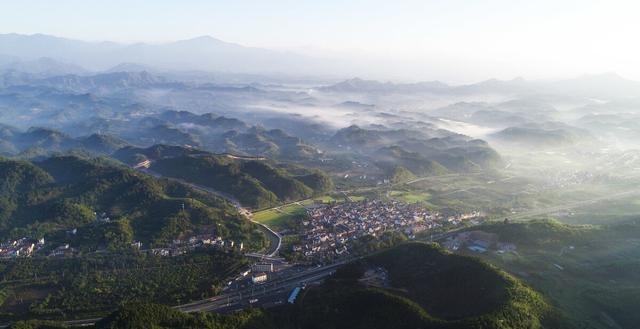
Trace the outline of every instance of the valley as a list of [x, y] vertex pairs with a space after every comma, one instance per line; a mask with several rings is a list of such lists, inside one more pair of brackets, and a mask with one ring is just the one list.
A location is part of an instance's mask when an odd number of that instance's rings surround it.
[[[264, 75], [178, 71], [154, 66], [115, 63], [110, 69], [83, 70], [54, 59], [0, 64], [0, 325], [34, 324], [33, 328], [84, 325], [105, 328], [124, 326], [125, 319], [142, 317], [160, 327], [295, 328], [337, 327], [502, 328], [632, 328], [636, 320], [629, 306], [638, 304], [634, 263], [636, 256], [635, 225], [640, 209], [637, 201], [640, 163], [635, 122], [640, 84], [610, 73], [549, 82], [523, 79], [486, 81], [456, 85], [433, 81], [412, 83], [336, 78], [297, 79]], [[456, 238], [468, 231], [479, 237], [495, 234], [497, 240]], [[205, 38], [187, 44], [215, 46], [216, 41]], [[290, 304], [286, 298], [298, 290]]]

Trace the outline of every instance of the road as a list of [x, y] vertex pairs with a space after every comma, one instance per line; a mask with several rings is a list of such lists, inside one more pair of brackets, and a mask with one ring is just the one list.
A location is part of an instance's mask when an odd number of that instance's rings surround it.
[[266, 235], [270, 242], [269, 247], [265, 253], [269, 257], [273, 257], [277, 255], [281, 247], [282, 243], [282, 236], [267, 226], [252, 219], [250, 219], [251, 222], [258, 225], [261, 229], [262, 232]]
[[[259, 307], [266, 308], [276, 306], [285, 303], [289, 295], [294, 288], [308, 284], [319, 282], [332, 274], [340, 267], [354, 260], [352, 259], [347, 259], [333, 264], [317, 267], [305, 268], [301, 269], [291, 268], [283, 275], [263, 284], [253, 285], [240, 289], [231, 291], [209, 298], [185, 304], [174, 306], [175, 309], [188, 313], [197, 312], [207, 312], [230, 313], [250, 307]], [[102, 318], [90, 318], [65, 321], [65, 324], [72, 326], [88, 326], [94, 324]], [[459, 228], [454, 230], [434, 235], [423, 239], [427, 241], [434, 241], [444, 239], [452, 235], [465, 228]], [[5, 328], [10, 326], [10, 324], [0, 324], [0, 328]], [[258, 300], [251, 304], [251, 300]]]
[[[291, 270], [287, 276], [259, 285], [255, 285], [206, 299], [176, 306], [173, 308], [187, 313], [198, 312], [212, 312], [227, 313], [237, 311], [249, 307], [272, 307], [286, 302], [288, 296], [295, 287], [302, 286], [306, 284], [318, 282], [330, 275], [339, 267], [347, 263], [347, 261], [346, 261], [319, 267], [309, 268], [297, 271]], [[90, 318], [65, 321], [65, 324], [72, 326], [90, 326], [102, 319], [100, 318]], [[0, 328], [7, 328], [12, 324], [0, 324]], [[250, 303], [250, 300], [258, 300], [254, 303]]]
[[156, 178], [162, 178], [180, 183], [201, 191], [205, 192], [226, 200], [235, 206], [240, 214], [255, 224], [259, 225], [261, 230], [267, 237], [270, 242], [270, 245], [266, 252], [266, 256], [273, 257], [277, 255], [282, 244], [282, 237], [276, 232], [265, 225], [252, 220], [252, 213], [246, 208], [242, 207], [239, 201], [230, 195], [205, 186], [185, 181], [181, 179], [171, 177], [167, 177], [160, 174], [149, 169], [138, 169], [141, 171]]
[[[224, 294], [204, 300], [174, 307], [177, 309], [187, 313], [196, 312], [208, 312], [212, 311], [221, 312], [230, 312], [246, 308], [250, 305], [254, 307], [267, 307], [271, 304], [275, 305], [286, 300], [291, 291], [296, 287], [306, 284], [320, 281], [333, 273], [336, 269], [344, 264], [344, 262], [308, 269], [298, 273], [293, 273], [288, 277], [279, 279], [259, 285], [253, 285], [244, 289]], [[257, 302], [250, 304], [249, 301], [257, 298]]]

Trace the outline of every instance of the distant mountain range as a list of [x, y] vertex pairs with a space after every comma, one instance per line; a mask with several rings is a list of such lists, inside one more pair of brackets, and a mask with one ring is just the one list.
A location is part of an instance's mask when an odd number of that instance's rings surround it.
[[127, 143], [116, 137], [108, 135], [96, 134], [75, 138], [61, 132], [46, 128], [32, 128], [24, 132], [22, 132], [10, 126], [0, 124], [0, 156], [15, 156], [31, 158], [59, 152], [66, 152], [75, 150], [95, 154], [106, 155], [110, 154], [127, 145]]
[[[29, 73], [42, 77], [73, 74], [80, 75], [121, 72], [139, 72], [143, 71], [173, 75], [177, 72], [189, 75], [191, 79], [203, 79], [203, 72], [212, 72], [231, 80], [239, 78], [244, 81], [261, 80], [260, 74], [275, 77], [335, 77], [369, 71], [346, 59], [329, 59], [312, 57], [291, 52], [279, 51], [244, 46], [219, 40], [210, 36], [202, 36], [190, 39], [160, 44], [149, 44], [145, 43], [125, 44], [110, 42], [88, 42], [41, 34], [25, 35], [12, 33], [0, 35], [0, 73], [13, 72]], [[573, 79], [553, 81], [530, 81], [520, 78], [509, 80], [492, 79], [468, 85], [451, 86], [439, 81], [432, 81], [413, 83], [401, 83], [381, 82], [356, 78], [317, 88], [326, 92], [373, 93], [419, 93], [424, 92], [466, 94], [470, 93], [531, 94], [554, 94], [587, 97], [631, 97], [640, 94], [640, 82], [631, 81], [612, 73], [587, 75]], [[245, 75], [241, 76], [229, 76], [230, 73]]]
[[248, 47], [222, 41], [209, 36], [203, 36], [191, 39], [161, 44], [148, 44], [144, 43], [122, 44], [111, 42], [87, 42], [40, 34], [29, 35], [13, 34], [0, 34], [0, 64], [20, 63], [26, 65], [43, 57], [54, 59], [62, 63], [72, 63], [93, 71], [111, 71], [122, 69], [131, 69], [138, 70], [142, 67], [155, 67], [166, 70], [195, 70], [246, 73], [281, 73], [288, 74], [296, 72], [313, 73], [311, 68], [319, 68], [315, 73], [321, 73], [322, 69], [317, 65], [325, 65], [316, 59], [288, 52], [281, 52], [258, 48]]
[[472, 84], [455, 86], [446, 84], [439, 81], [433, 81], [413, 83], [400, 83], [384, 82], [354, 78], [331, 85], [319, 87], [318, 91], [340, 93], [370, 93], [385, 94], [389, 93], [400, 94], [425, 93], [442, 94], [495, 94], [518, 95], [537, 95], [544, 94], [583, 97], [617, 98], [636, 97], [640, 94], [640, 82], [629, 80], [614, 73], [603, 73], [605, 74], [586, 75], [571, 79], [551, 81], [530, 81], [520, 78], [505, 80], [491, 79]]
[[489, 138], [492, 142], [499, 142], [512, 145], [518, 145], [530, 148], [554, 148], [570, 146], [581, 142], [585, 142], [592, 146], [595, 140], [588, 131], [557, 122], [544, 122], [542, 123], [534, 123], [518, 126], [509, 127], [490, 135]]
[[45, 77], [72, 74], [85, 74], [89, 72], [82, 67], [71, 63], [66, 63], [47, 57], [38, 57], [40, 58], [25, 60], [15, 60], [3, 63], [2, 59], [0, 59], [0, 71], [12, 71], [32, 74]]
[[366, 80], [359, 78], [355, 78], [347, 80], [329, 86], [322, 87], [319, 89], [323, 91], [344, 92], [352, 92], [356, 93], [367, 92], [380, 92], [384, 93], [391, 92], [414, 92], [437, 91], [448, 90], [446, 89], [452, 88], [448, 85], [438, 81], [423, 82], [415, 83], [400, 83], [382, 82], [371, 80]]

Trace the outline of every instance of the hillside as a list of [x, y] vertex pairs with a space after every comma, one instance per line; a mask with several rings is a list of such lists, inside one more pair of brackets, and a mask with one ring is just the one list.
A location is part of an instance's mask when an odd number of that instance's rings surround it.
[[95, 133], [88, 136], [74, 137], [53, 129], [37, 127], [33, 127], [25, 131], [20, 131], [19, 129], [4, 125], [0, 126], [0, 154], [6, 156], [18, 156], [24, 158], [32, 158], [36, 157], [49, 156], [56, 153], [71, 152], [82, 152], [97, 155], [108, 155], [121, 148], [127, 146], [126, 142], [115, 136], [104, 134]]
[[552, 122], [540, 124], [529, 123], [525, 125], [506, 128], [489, 136], [491, 140], [510, 145], [515, 145], [530, 148], [551, 148], [564, 147], [584, 142], [592, 141], [593, 137], [587, 131], [566, 125]]
[[151, 170], [165, 176], [179, 179], [202, 186], [208, 187], [225, 194], [239, 201], [242, 205], [254, 208], [263, 208], [276, 205], [280, 203], [305, 199], [321, 193], [327, 192], [332, 186], [330, 178], [322, 172], [316, 171], [310, 171], [298, 168], [294, 174], [276, 164], [263, 159], [241, 158], [235, 156], [217, 155], [182, 147], [157, 145], [146, 149], [130, 148], [121, 149], [113, 156], [129, 164], [133, 164], [148, 159], [152, 161]]
[[397, 166], [402, 166], [418, 176], [442, 174], [448, 172], [472, 172], [494, 168], [502, 163], [501, 156], [483, 140], [473, 139], [467, 136], [433, 128], [426, 128], [421, 130], [405, 129], [397, 129], [393, 130], [385, 129], [363, 128], [354, 125], [338, 130], [330, 140], [334, 149], [351, 152], [368, 156], [379, 168], [388, 173], [390, 168]]
[[252, 309], [246, 310], [238, 313], [227, 315], [222, 315], [214, 313], [186, 314], [166, 306], [145, 303], [141, 305], [133, 304], [124, 305], [115, 312], [100, 321], [96, 324], [95, 328], [100, 329], [139, 328], [194, 328], [239, 329], [248, 329], [252, 328], [259, 329], [272, 329], [281, 328], [274, 324], [271, 318], [264, 310]]
[[536, 292], [508, 274], [473, 258], [451, 255], [429, 245], [418, 243], [409, 243], [382, 252], [339, 270], [333, 279], [321, 286], [308, 291], [301, 303], [301, 327], [308, 328], [489, 328], [568, 328], [563, 318]]
[[[154, 178], [118, 165], [107, 159], [83, 159], [67, 156], [49, 158], [39, 162], [19, 161], [0, 159], [0, 269], [0, 313], [4, 319], [43, 318], [61, 318], [103, 315], [113, 310], [122, 302], [154, 301], [169, 304], [176, 304], [218, 294], [224, 284], [246, 266], [246, 260], [231, 243], [221, 244], [217, 242], [235, 242], [251, 250], [261, 250], [267, 242], [263, 234], [228, 202], [175, 181]], [[216, 240], [216, 246], [200, 241]], [[197, 243], [187, 242], [199, 235]]]
[[12, 260], [0, 259], [0, 273], [6, 281], [0, 282], [0, 311], [3, 321], [23, 319], [55, 319], [104, 316], [115, 310], [123, 303], [141, 304], [150, 301], [171, 305], [197, 300], [218, 294], [228, 281], [249, 264], [240, 253], [202, 247], [181, 255], [175, 255], [171, 257], [131, 251], [88, 253], [74, 257], [39, 257], [20, 258]]
[[440, 175], [448, 172], [447, 168], [435, 161], [428, 159], [416, 152], [409, 152], [398, 146], [394, 146], [390, 147], [382, 148], [376, 153], [376, 159], [378, 159], [377, 166], [384, 169], [388, 172], [393, 170], [397, 166], [401, 166], [409, 170], [413, 174], [421, 176]]
[[[240, 240], [262, 244], [261, 239], [255, 239], [251, 225], [237, 214], [236, 210], [227, 202], [174, 182], [155, 179], [124, 168], [120, 168], [101, 160], [85, 160], [73, 157], [53, 157], [37, 163], [0, 160], [0, 174], [2, 178], [0, 202], [3, 206], [0, 215], [0, 235], [3, 239], [27, 236], [35, 238], [45, 237], [49, 240], [69, 243], [72, 247], [87, 250], [102, 248], [117, 249], [127, 247], [135, 240], [148, 244], [164, 244], [181, 236], [206, 231]], [[96, 213], [103, 213], [113, 220], [102, 225], [96, 225]], [[77, 234], [65, 235], [65, 230], [77, 229]]]
[[203, 185], [228, 194], [239, 200], [241, 204], [255, 208], [263, 208], [286, 202], [309, 198], [326, 190], [323, 181], [327, 181], [324, 175], [314, 176], [305, 175], [298, 178], [265, 162], [259, 161], [231, 159], [225, 156], [218, 156], [211, 155], [202, 157], [191, 157], [185, 156], [181, 157], [161, 159], [154, 162], [152, 169], [164, 175]]
[[96, 324], [96, 328], [121, 328], [128, 327], [171, 328], [175, 327], [188, 328], [206, 327], [215, 328], [253, 328], [258, 329], [279, 328], [283, 329], [294, 328], [314, 329], [319, 328], [422, 328], [427, 329], [516, 328], [572, 328], [561, 315], [548, 305], [540, 295], [513, 277], [477, 259], [448, 254], [432, 246], [420, 243], [409, 243], [382, 252], [341, 268], [326, 282], [318, 286], [311, 286], [301, 293], [294, 305], [285, 305], [267, 310], [250, 310], [230, 315], [203, 314], [199, 315], [183, 314], [159, 305], [126, 305]]
[[481, 256], [495, 265], [515, 274], [542, 293], [580, 327], [600, 329], [611, 328], [635, 328], [640, 321], [640, 316], [635, 310], [640, 301], [640, 290], [637, 285], [640, 259], [640, 222], [636, 218], [602, 226], [571, 226], [551, 220], [537, 220], [528, 222], [500, 223], [493, 223], [474, 228], [497, 234], [500, 241], [512, 243], [517, 246], [517, 253], [486, 253]]

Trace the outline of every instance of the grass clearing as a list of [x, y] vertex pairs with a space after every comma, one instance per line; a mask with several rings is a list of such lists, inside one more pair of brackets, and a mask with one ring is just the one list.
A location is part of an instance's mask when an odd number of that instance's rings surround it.
[[427, 192], [421, 191], [407, 191], [393, 190], [388, 193], [388, 197], [407, 203], [422, 203], [429, 204], [428, 202], [431, 198], [431, 194]]
[[253, 214], [253, 220], [268, 226], [274, 230], [279, 231], [290, 228], [296, 224], [294, 223], [305, 215], [306, 210], [303, 204], [294, 203], [288, 205], [260, 211]]

